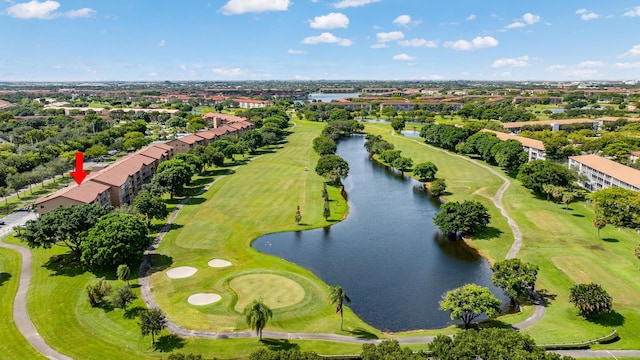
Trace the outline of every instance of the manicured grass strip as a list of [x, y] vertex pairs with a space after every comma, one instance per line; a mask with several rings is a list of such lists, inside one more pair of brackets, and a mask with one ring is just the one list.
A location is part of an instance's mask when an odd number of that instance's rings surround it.
[[0, 320], [0, 340], [0, 357], [7, 359], [45, 359], [45, 357], [39, 354], [26, 340], [19, 332], [15, 324], [12, 311], [15, 297], [18, 286], [21, 262], [19, 254], [12, 250], [4, 248], [0, 248]]
[[[332, 215], [327, 222], [322, 216], [323, 202], [321, 191], [325, 181], [313, 172], [318, 157], [309, 145], [326, 124], [298, 121], [284, 148], [254, 159], [248, 164], [238, 168], [233, 175], [219, 180], [203, 195], [197, 206], [185, 205], [175, 222], [176, 229], [167, 234], [156, 253], [172, 260], [170, 266], [194, 266], [199, 270], [196, 276], [178, 281], [169, 279], [161, 272], [152, 275], [154, 298], [173, 320], [185, 327], [204, 330], [245, 330], [247, 326], [237, 304], [248, 300], [238, 298], [229, 282], [241, 275], [265, 271], [294, 280], [305, 290], [305, 297], [300, 303], [274, 311], [274, 317], [266, 330], [318, 332], [336, 332], [340, 321], [327, 301], [327, 286], [309, 272], [295, 265], [275, 257], [259, 253], [250, 247], [251, 242], [261, 235], [281, 231], [303, 230], [328, 225], [345, 217], [346, 203], [336, 188], [328, 188], [332, 206]], [[189, 305], [185, 300], [193, 292], [214, 292], [224, 297], [221, 302], [203, 309]], [[233, 266], [222, 269], [210, 269], [206, 263], [216, 256], [232, 261]], [[345, 321], [346, 326], [365, 328], [364, 324], [348, 311]], [[266, 298], [268, 289], [256, 290], [249, 296]], [[294, 215], [298, 205], [301, 209], [302, 221], [300, 225], [296, 224]]]

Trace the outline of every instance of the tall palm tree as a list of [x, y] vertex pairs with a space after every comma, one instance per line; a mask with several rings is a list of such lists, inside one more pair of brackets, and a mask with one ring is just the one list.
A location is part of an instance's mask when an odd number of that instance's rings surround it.
[[264, 304], [262, 299], [255, 300], [244, 308], [244, 312], [247, 323], [251, 328], [256, 330], [257, 335], [259, 335], [260, 342], [262, 339], [262, 331], [266, 325], [268, 321], [268, 319], [272, 317], [272, 310]]
[[335, 286], [330, 286], [330, 293], [328, 297], [331, 304], [336, 305], [336, 312], [340, 314], [341, 321], [340, 325], [341, 325], [340, 329], [343, 330], [343, 305], [346, 301], [346, 304], [352, 302], [346, 293], [343, 288], [337, 285], [333, 285]]

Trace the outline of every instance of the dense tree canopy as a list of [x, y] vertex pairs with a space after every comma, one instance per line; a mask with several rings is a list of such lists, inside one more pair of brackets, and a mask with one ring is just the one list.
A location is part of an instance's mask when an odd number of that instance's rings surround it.
[[326, 155], [335, 154], [337, 147], [335, 141], [325, 136], [318, 136], [313, 141], [313, 147], [314, 151], [320, 155]]
[[632, 227], [640, 225], [640, 193], [631, 190], [615, 187], [595, 191], [588, 196], [593, 202], [597, 214], [603, 217], [607, 223], [617, 226], [621, 226]]
[[434, 178], [438, 170], [437, 166], [433, 162], [427, 161], [427, 162], [416, 164], [412, 171], [413, 175], [417, 177], [421, 181], [426, 181], [430, 180]]
[[578, 284], [573, 286], [570, 290], [569, 301], [577, 307], [581, 315], [588, 319], [596, 317], [601, 314], [612, 310], [612, 298], [600, 285], [593, 283], [588, 284]]
[[441, 232], [451, 237], [456, 237], [461, 234], [468, 233], [473, 233], [482, 229], [488, 225], [490, 221], [490, 215], [486, 207], [477, 201], [467, 201], [461, 203], [457, 202], [449, 202], [442, 205], [440, 211], [433, 220], [435, 225], [439, 227]]
[[448, 336], [440, 335], [436, 337], [429, 347], [433, 359], [438, 360], [481, 359], [509, 359], [532, 360], [568, 360], [572, 358], [565, 357], [552, 353], [548, 353], [542, 348], [536, 346], [534, 341], [529, 336], [514, 330], [508, 329], [486, 328], [488, 329], [472, 330], [459, 333], [452, 338]]
[[525, 164], [528, 160], [528, 154], [524, 151], [521, 143], [515, 140], [505, 140], [507, 141], [502, 141], [494, 145], [491, 151], [497, 165], [502, 167], [509, 172], [517, 171], [521, 165]]
[[521, 166], [517, 178], [527, 188], [539, 194], [543, 194], [544, 192], [543, 186], [547, 184], [565, 187], [569, 187], [574, 180], [574, 176], [567, 167], [550, 161], [542, 160], [534, 160]]
[[193, 172], [193, 168], [185, 162], [178, 160], [174, 160], [173, 159], [161, 163], [152, 181], [156, 184], [170, 193], [171, 198], [178, 194], [182, 193], [185, 186], [190, 183]]
[[82, 253], [81, 260], [88, 266], [93, 269], [106, 268], [115, 268], [120, 264], [132, 264], [139, 259], [150, 244], [150, 238], [147, 237], [147, 227], [143, 220], [136, 215], [112, 213], [104, 216], [87, 232], [85, 241], [83, 241], [80, 248]]
[[394, 145], [390, 143], [385, 140], [379, 135], [375, 135], [367, 134], [365, 138], [366, 140], [364, 145], [366, 149], [371, 155], [380, 154], [387, 150], [394, 150]]
[[161, 197], [152, 195], [150, 191], [140, 191], [136, 196], [133, 203], [134, 208], [141, 214], [145, 215], [147, 219], [147, 225], [151, 225], [150, 224], [151, 219], [156, 219], [160, 220], [165, 219], [168, 215], [168, 211], [166, 205], [164, 201]]
[[496, 286], [503, 289], [513, 302], [519, 297], [528, 295], [529, 289], [534, 289], [538, 271], [538, 266], [523, 262], [519, 259], [515, 258], [496, 262], [492, 267], [493, 273], [491, 277], [492, 283]]
[[107, 214], [112, 210], [111, 207], [104, 207], [98, 204], [88, 204], [86, 205], [80, 205], [68, 206], [57, 208], [43, 215], [36, 219], [27, 221], [19, 236], [21, 240], [26, 242], [31, 247], [38, 247], [49, 248], [54, 245], [59, 244], [67, 247], [72, 251], [75, 256], [79, 257], [81, 253], [80, 247], [85, 238], [86, 232], [90, 230], [99, 220], [103, 216]]
[[415, 352], [408, 347], [402, 348], [397, 340], [385, 340], [378, 344], [363, 344], [360, 356], [362, 360], [410, 360], [429, 359], [428, 354], [422, 351]]
[[349, 165], [344, 159], [337, 155], [326, 155], [320, 157], [316, 166], [315, 170], [317, 174], [325, 178], [330, 182], [335, 184], [340, 183], [340, 179], [347, 177], [349, 172]]
[[440, 308], [445, 311], [450, 311], [450, 316], [452, 320], [462, 320], [465, 329], [468, 329], [472, 321], [483, 314], [490, 318], [498, 316], [501, 308], [501, 301], [492, 294], [488, 288], [473, 284], [468, 284], [450, 291], [446, 293], [443, 299], [440, 303]]

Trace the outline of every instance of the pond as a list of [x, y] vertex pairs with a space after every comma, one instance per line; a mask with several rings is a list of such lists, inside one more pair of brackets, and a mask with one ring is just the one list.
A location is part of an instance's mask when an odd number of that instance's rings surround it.
[[364, 148], [364, 136], [352, 136], [340, 140], [337, 153], [350, 164], [350, 174], [343, 182], [349, 205], [349, 212], [345, 220], [323, 229], [265, 235], [252, 244], [257, 250], [283, 258], [310, 270], [328, 284], [342, 286], [352, 300], [350, 307], [361, 319], [380, 330], [396, 332], [407, 330], [444, 327], [452, 323], [447, 312], [439, 310], [439, 302], [445, 292], [468, 283], [474, 283], [488, 287], [503, 300], [503, 304], [508, 304], [502, 290], [493, 287], [490, 282], [491, 271], [488, 262], [462, 242], [453, 242], [441, 236], [431, 220], [439, 210], [439, 201], [431, 197], [420, 182], [371, 160]]

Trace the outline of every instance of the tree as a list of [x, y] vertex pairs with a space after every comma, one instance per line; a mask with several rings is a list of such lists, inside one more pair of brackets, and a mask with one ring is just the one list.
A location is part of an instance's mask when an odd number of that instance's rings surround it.
[[295, 220], [297, 224], [300, 224], [302, 217], [300, 209], [300, 207], [298, 204], [295, 215]]
[[299, 349], [294, 349], [280, 350], [276, 351], [264, 349], [260, 349], [250, 354], [249, 360], [320, 360], [325, 359], [313, 352], [303, 351], [302, 353]]
[[501, 307], [501, 301], [492, 294], [488, 288], [473, 284], [468, 284], [458, 288], [447, 292], [439, 305], [442, 310], [451, 312], [450, 317], [453, 320], [458, 319], [463, 321], [465, 330], [468, 329], [473, 320], [483, 314], [490, 318], [494, 318], [499, 314]]
[[127, 306], [137, 298], [137, 297], [132, 291], [129, 285], [125, 285], [122, 287], [117, 289], [114, 295], [112, 295], [111, 300], [112, 305], [116, 308], [121, 308], [126, 311]]
[[438, 170], [437, 166], [432, 162], [428, 161], [423, 163], [416, 164], [413, 170], [413, 175], [417, 177], [421, 181], [427, 181], [434, 178]]
[[80, 245], [85, 241], [85, 233], [95, 225], [102, 216], [107, 214], [111, 211], [111, 207], [104, 207], [98, 204], [88, 204], [86, 205], [80, 205], [68, 206], [57, 208], [41, 216], [37, 219], [27, 221], [19, 237], [31, 247], [42, 247], [47, 249], [57, 244], [65, 246], [69, 248], [74, 256], [80, 257], [81, 253]]
[[168, 215], [168, 211], [166, 205], [164, 201], [161, 197], [157, 196], [153, 196], [150, 192], [146, 191], [140, 191], [134, 200], [133, 205], [137, 212], [144, 215], [147, 220], [147, 226], [150, 226], [151, 218], [161, 220], [165, 219]]
[[159, 334], [166, 326], [166, 318], [162, 311], [158, 308], [154, 308], [150, 309], [145, 309], [139, 312], [139, 320], [138, 324], [141, 330], [142, 336], [146, 336], [150, 334], [152, 337], [152, 345], [155, 345], [155, 336]]
[[477, 201], [465, 201], [461, 203], [457, 202], [450, 202], [443, 205], [434, 219], [434, 224], [440, 228], [441, 232], [453, 238], [457, 238], [460, 234], [477, 232], [487, 226], [490, 221], [490, 216], [486, 207]]
[[331, 215], [330, 204], [328, 200], [325, 200], [324, 202], [323, 215], [324, 219], [325, 217], [325, 221], [328, 221], [328, 219]]
[[412, 159], [407, 157], [400, 157], [396, 159], [391, 163], [391, 166], [399, 170], [403, 173], [406, 171], [410, 170], [413, 163]]
[[391, 106], [387, 105], [381, 110], [381, 114], [382, 116], [386, 116], [388, 120], [390, 120], [394, 118], [397, 114], [396, 110]]
[[598, 236], [598, 240], [600, 240], [600, 230], [606, 226], [607, 224], [607, 219], [600, 215], [596, 215], [593, 219], [592, 222], [594, 226], [597, 230]]
[[503, 289], [510, 298], [512, 304], [515, 304], [517, 298], [528, 294], [528, 291], [534, 289], [539, 267], [522, 261], [519, 259], [515, 258], [501, 261], [494, 264], [491, 268], [493, 272], [491, 278], [492, 283], [496, 286]]
[[[176, 195], [182, 193], [186, 185], [190, 183], [193, 172], [192, 168], [187, 164], [180, 162], [174, 162], [174, 159], [161, 163], [156, 174], [153, 179], [152, 182], [165, 189], [170, 193], [171, 200]], [[169, 165], [163, 167], [163, 165], [169, 163]]]
[[339, 184], [341, 179], [348, 177], [349, 165], [344, 159], [337, 155], [326, 155], [320, 157], [316, 166], [315, 170], [317, 174], [325, 178], [330, 182], [335, 184]]
[[[172, 160], [177, 163], [181, 162], [185, 163], [191, 167], [193, 173], [201, 173], [204, 169], [205, 164], [201, 157], [193, 153], [180, 153], [176, 155]], [[159, 172], [167, 168], [166, 165], [162, 167], [158, 166], [158, 172]]]
[[114, 267], [120, 264], [129, 264], [139, 259], [150, 244], [150, 240], [147, 236], [147, 228], [145, 223], [139, 216], [127, 214], [107, 214], [100, 219], [86, 234], [86, 240], [82, 242], [80, 247], [82, 254], [81, 259], [83, 263], [92, 268], [103, 268]]
[[111, 292], [111, 287], [104, 277], [102, 277], [95, 282], [86, 286], [87, 298], [92, 308], [100, 306], [103, 302], [105, 297], [109, 296]]
[[394, 360], [411, 360], [428, 359], [429, 357], [427, 353], [422, 351], [415, 352], [408, 347], [402, 348], [397, 340], [391, 340], [387, 339], [378, 344], [363, 344], [360, 356], [361, 360], [381, 360], [385, 359]]
[[636, 191], [614, 187], [596, 191], [588, 195], [593, 202], [596, 213], [602, 216], [606, 219], [607, 223], [615, 226], [636, 227], [640, 224], [640, 194]]
[[568, 205], [572, 202], [575, 196], [573, 192], [568, 191], [564, 191], [562, 195], [562, 201], [565, 205], [565, 210], [568, 209]]
[[395, 118], [391, 123], [391, 127], [397, 132], [401, 132], [405, 127], [405, 120], [401, 118]]
[[448, 336], [442, 335], [437, 336], [429, 346], [431, 359], [438, 360], [479, 359], [509, 359], [532, 360], [567, 360], [571, 358], [552, 353], [547, 353], [544, 348], [536, 346], [534, 341], [530, 336], [511, 329], [485, 328], [487, 329], [471, 330], [458, 333], [452, 338]]
[[257, 335], [259, 335], [259, 339], [262, 340], [262, 332], [266, 325], [269, 319], [272, 318], [272, 310], [264, 304], [262, 299], [255, 300], [245, 307], [244, 311], [245, 319], [247, 323], [251, 328], [256, 330]]
[[444, 179], [437, 179], [432, 182], [431, 183], [429, 189], [432, 195], [438, 197], [444, 194], [447, 188], [446, 183]]
[[241, 139], [246, 143], [251, 153], [255, 152], [255, 150], [263, 146], [264, 146], [264, 138], [262, 133], [254, 129], [251, 129], [246, 131], [241, 135]]
[[336, 143], [331, 139], [325, 136], [318, 136], [313, 141], [313, 148], [315, 152], [322, 156], [325, 155], [335, 154], [337, 147]]
[[517, 171], [521, 165], [527, 163], [528, 159], [528, 154], [524, 151], [521, 143], [515, 140], [508, 140], [497, 143], [492, 149], [492, 155], [498, 165], [502, 167], [509, 172]]
[[331, 304], [336, 306], [336, 313], [340, 313], [340, 330], [343, 331], [343, 307], [344, 303], [351, 303], [351, 299], [348, 296], [345, 290], [341, 287], [337, 285], [334, 285], [329, 288], [330, 292], [328, 298]]
[[401, 158], [401, 150], [397, 150], [389, 149], [390, 150], [386, 150], [379, 154], [379, 159], [380, 159], [390, 165], [391, 164], [397, 159]]
[[118, 266], [116, 273], [117, 278], [122, 281], [126, 281], [128, 286], [129, 284], [130, 269], [128, 265], [126, 264], [122, 264]]
[[542, 160], [534, 160], [521, 166], [518, 173], [517, 178], [527, 188], [539, 194], [543, 194], [543, 187], [545, 184], [549, 184], [568, 188], [574, 179], [573, 174], [564, 166], [550, 161]]
[[569, 300], [572, 303], [577, 307], [581, 315], [586, 318], [589, 319], [596, 317], [602, 313], [612, 311], [612, 298], [600, 285], [593, 283], [589, 284], [579, 284], [575, 285], [570, 289]]

